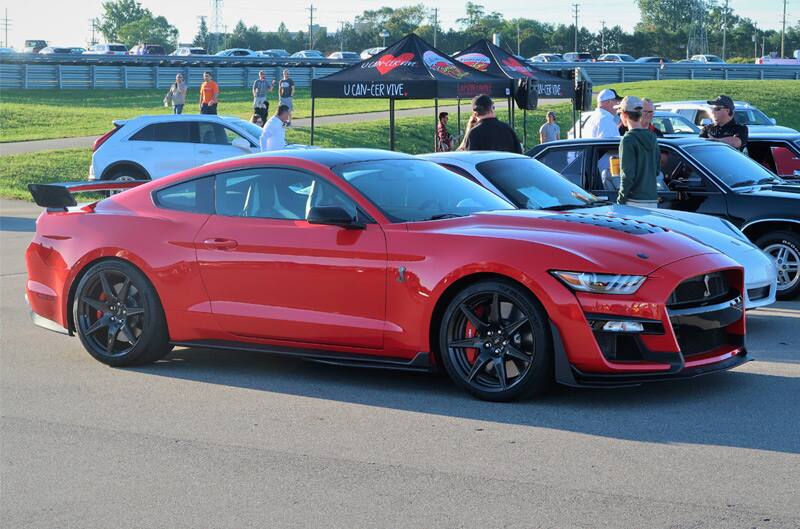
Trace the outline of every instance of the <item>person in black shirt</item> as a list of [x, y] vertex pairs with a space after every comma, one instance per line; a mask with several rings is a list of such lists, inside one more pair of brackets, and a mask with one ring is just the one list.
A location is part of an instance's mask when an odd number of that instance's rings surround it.
[[733, 101], [729, 96], [721, 95], [714, 100], [706, 102], [712, 106], [713, 125], [706, 125], [701, 129], [700, 137], [715, 141], [723, 142], [741, 151], [745, 149], [748, 139], [748, 130], [747, 126], [736, 122], [734, 118], [734, 105]]
[[497, 120], [492, 99], [486, 95], [479, 95], [472, 99], [473, 116], [469, 119], [476, 123], [470, 128], [462, 145], [464, 150], [470, 151], [487, 150], [512, 152], [522, 154], [521, 144], [514, 130], [509, 125]]

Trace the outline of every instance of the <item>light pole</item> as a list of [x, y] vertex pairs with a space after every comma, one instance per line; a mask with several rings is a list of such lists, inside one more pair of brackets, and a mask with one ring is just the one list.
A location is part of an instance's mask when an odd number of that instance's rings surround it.
[[384, 29], [380, 32], [379, 36], [382, 37], [383, 41], [383, 47], [385, 47], [386, 37], [387, 39], [390, 35], [390, 33], [386, 30]]

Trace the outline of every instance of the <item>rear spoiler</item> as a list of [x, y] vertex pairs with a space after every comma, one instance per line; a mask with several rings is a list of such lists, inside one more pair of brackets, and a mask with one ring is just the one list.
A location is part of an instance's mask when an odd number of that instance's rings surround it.
[[84, 181], [43, 184], [29, 184], [28, 189], [36, 204], [49, 210], [65, 210], [78, 204], [72, 194], [77, 193], [103, 191], [121, 191], [141, 185], [151, 180], [131, 180], [129, 181], [104, 181], [90, 182]]

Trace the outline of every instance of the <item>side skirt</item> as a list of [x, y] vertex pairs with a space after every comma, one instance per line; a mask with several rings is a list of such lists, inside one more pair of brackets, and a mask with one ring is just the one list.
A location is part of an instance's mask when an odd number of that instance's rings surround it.
[[311, 361], [333, 365], [368, 368], [423, 372], [433, 371], [430, 361], [430, 354], [426, 352], [418, 352], [412, 360], [387, 357], [383, 358], [366, 355], [357, 355], [321, 350], [262, 345], [218, 340], [199, 340], [186, 342], [171, 342], [172, 345], [187, 347], [199, 347], [215, 349], [265, 353], [300, 358]]

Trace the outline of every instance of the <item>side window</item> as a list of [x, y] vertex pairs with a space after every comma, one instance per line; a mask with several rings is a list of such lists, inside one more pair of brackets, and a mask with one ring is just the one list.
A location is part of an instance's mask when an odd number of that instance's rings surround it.
[[148, 125], [143, 128], [130, 137], [130, 141], [154, 141], [154, 131], [155, 125]]
[[684, 117], [693, 122], [694, 122], [696, 115], [696, 111], [693, 109], [678, 109], [676, 112], [680, 115]]
[[198, 130], [198, 142], [202, 144], [221, 145], [229, 145], [225, 131], [226, 129], [217, 123], [205, 122], [198, 122], [196, 123]]
[[219, 215], [294, 220], [305, 219], [309, 209], [314, 206], [340, 206], [355, 213], [355, 204], [340, 191], [323, 180], [304, 172], [280, 168], [258, 168], [216, 175], [216, 210]]
[[157, 123], [153, 125], [153, 141], [189, 143], [191, 140], [190, 127], [190, 123], [186, 122], [167, 122], [165, 123]]
[[548, 149], [538, 160], [568, 179], [572, 183], [582, 187], [584, 159], [585, 157], [585, 149], [581, 148], [566, 148], [562, 149]]
[[619, 147], [615, 145], [611, 147], [597, 147], [597, 156], [596, 171], [593, 178], [591, 179], [592, 183], [591, 189], [598, 191], [618, 191], [620, 186], [620, 175], [614, 176], [611, 172], [611, 156], [619, 157]]
[[695, 120], [695, 124], [699, 126], [703, 125], [702, 124], [702, 121], [706, 119], [712, 119], [710, 114], [707, 111], [703, 110], [699, 110], [696, 115]]
[[465, 170], [461, 168], [454, 165], [448, 164], [440, 164], [445, 168], [459, 175], [464, 177], [472, 182], [480, 184], [475, 177]]
[[777, 174], [783, 177], [794, 177], [796, 172], [800, 171], [800, 157], [792, 151], [786, 146], [782, 145], [773, 145], [771, 150]]
[[667, 185], [672, 189], [675, 182], [681, 182], [686, 184], [694, 191], [709, 191], [714, 190], [708, 184], [704, 176], [700, 174], [694, 166], [676, 152], [663, 149], [661, 157], [661, 165], [665, 180]]
[[238, 133], [227, 127], [222, 127], [224, 135], [226, 139], [226, 144], [231, 145], [235, 139], [240, 138], [250, 143], [250, 141], [245, 138]]
[[157, 206], [166, 209], [196, 213], [209, 214], [212, 212], [212, 188], [213, 182], [212, 177], [206, 177], [181, 183], [159, 190], [154, 193], [154, 200]]

